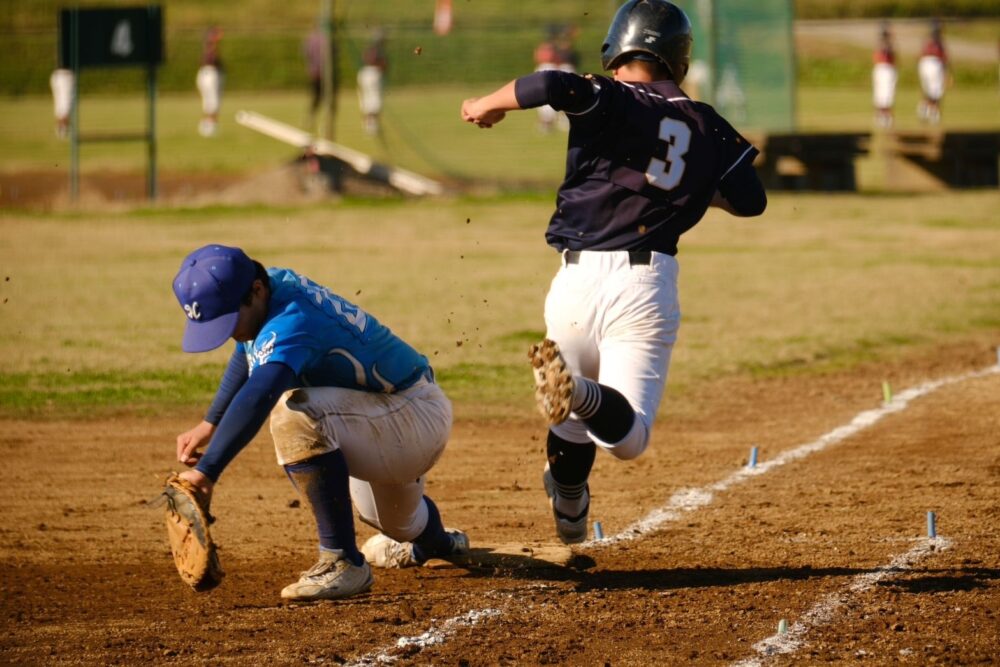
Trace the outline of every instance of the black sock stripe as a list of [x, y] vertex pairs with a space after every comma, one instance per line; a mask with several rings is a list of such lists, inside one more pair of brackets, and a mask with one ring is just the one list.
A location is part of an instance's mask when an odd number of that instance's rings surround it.
[[582, 497], [587, 487], [587, 482], [583, 482], [578, 484], [567, 485], [559, 484], [558, 481], [555, 485], [559, 497], [568, 500], [574, 500]]

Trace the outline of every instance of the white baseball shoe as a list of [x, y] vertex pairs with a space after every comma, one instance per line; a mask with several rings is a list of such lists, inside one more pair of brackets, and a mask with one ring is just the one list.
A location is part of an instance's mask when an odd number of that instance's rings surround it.
[[[408, 568], [422, 565], [415, 557], [413, 551], [413, 544], [409, 542], [400, 542], [380, 533], [368, 539], [360, 549], [367, 562], [377, 567], [386, 568]], [[455, 529], [445, 529], [452, 542], [451, 550], [447, 555], [433, 556], [447, 560], [449, 556], [469, 554], [469, 538], [463, 531]]]
[[589, 488], [585, 492], [588, 496], [587, 506], [580, 515], [575, 518], [570, 518], [557, 511], [555, 507], [556, 494], [555, 481], [547, 464], [543, 473], [543, 485], [550, 502], [555, 522], [556, 533], [562, 542], [568, 545], [581, 543], [587, 540], [589, 505]]
[[535, 397], [538, 408], [552, 426], [562, 423], [571, 415], [574, 387], [574, 379], [568, 369], [556, 343], [546, 338], [541, 343], [533, 345], [528, 349], [535, 380]]
[[281, 593], [281, 597], [288, 600], [307, 601], [344, 598], [364, 592], [370, 589], [375, 581], [369, 564], [365, 562], [358, 566], [343, 558], [338, 552], [321, 552], [319, 561], [310, 569], [302, 573], [298, 582], [286, 586]]

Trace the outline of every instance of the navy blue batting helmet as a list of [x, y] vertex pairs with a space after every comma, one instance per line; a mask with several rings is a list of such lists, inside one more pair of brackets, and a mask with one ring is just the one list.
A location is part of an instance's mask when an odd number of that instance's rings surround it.
[[612, 21], [602, 47], [602, 65], [605, 70], [613, 70], [631, 59], [655, 60], [667, 66], [675, 82], [680, 83], [686, 75], [689, 67], [692, 42], [692, 31], [689, 19], [679, 7], [665, 0], [630, 0], [620, 7]]

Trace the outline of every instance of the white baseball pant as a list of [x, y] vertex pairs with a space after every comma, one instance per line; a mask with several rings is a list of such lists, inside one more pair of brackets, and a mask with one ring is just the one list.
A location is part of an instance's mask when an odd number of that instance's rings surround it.
[[654, 252], [648, 265], [631, 265], [628, 251], [584, 251], [579, 254], [578, 263], [568, 264], [564, 252], [562, 266], [552, 281], [545, 303], [547, 337], [557, 342], [570, 372], [595, 380], [620, 392], [635, 411], [637, 417], [631, 432], [619, 443], [603, 442], [589, 433], [585, 424], [573, 414], [566, 422], [551, 428], [556, 435], [569, 442], [585, 442], [590, 439], [619, 459], [633, 459], [647, 448], [652, 425], [665, 388], [670, 359], [680, 321], [680, 312], [677, 293], [678, 263], [673, 256]]
[[362, 114], [369, 115], [375, 115], [381, 112], [383, 104], [383, 77], [381, 69], [373, 65], [366, 65], [359, 69], [357, 77], [359, 101], [359, 106]]
[[50, 77], [50, 85], [53, 97], [54, 113], [56, 119], [64, 119], [68, 118], [72, 109], [72, 105], [74, 92], [74, 75], [72, 71], [68, 69], [60, 68], [53, 71]]
[[872, 74], [873, 92], [873, 104], [876, 109], [889, 109], [893, 108], [898, 76], [895, 66], [888, 63], [876, 63], [873, 68]]
[[202, 98], [202, 110], [205, 115], [216, 115], [219, 111], [221, 103], [222, 76], [217, 67], [209, 65], [204, 65], [199, 68], [196, 78], [196, 85]]
[[921, 57], [918, 62], [918, 73], [923, 93], [928, 99], [937, 101], [943, 97], [945, 85], [945, 67], [943, 61], [937, 56], [926, 55]]

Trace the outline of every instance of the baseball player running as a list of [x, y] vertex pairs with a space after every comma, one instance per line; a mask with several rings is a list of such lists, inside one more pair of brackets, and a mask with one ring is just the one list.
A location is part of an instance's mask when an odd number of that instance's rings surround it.
[[464, 120], [486, 129], [503, 120], [507, 111], [548, 104], [567, 113], [570, 123], [566, 174], [545, 237], [561, 254], [561, 267], [552, 282], [545, 303], [546, 340], [530, 348], [538, 405], [550, 424], [543, 481], [553, 511], [557, 535], [567, 544], [585, 541], [590, 500], [588, 482], [598, 445], [622, 461], [638, 457], [648, 445], [652, 424], [664, 390], [671, 353], [679, 324], [677, 247], [679, 235], [696, 225], [711, 205], [739, 216], [759, 216], [766, 208], [766, 195], [752, 163], [758, 152], [709, 105], [693, 101], [679, 88], [689, 67], [692, 38], [689, 20], [679, 8], [664, 0], [628, 0], [616, 13], [602, 47], [602, 64], [614, 77], [584, 76], [552, 70], [526, 75], [481, 98], [464, 100], [461, 113]]
[[[213, 350], [232, 338], [237, 343], [205, 420], [177, 438], [177, 460], [194, 468], [179, 475], [194, 484], [207, 499], [224, 469], [260, 429], [268, 415], [278, 460], [315, 518], [319, 539], [319, 561], [280, 593], [291, 601], [342, 598], [369, 590], [374, 580], [369, 563], [382, 567], [405, 567], [468, 552], [468, 538], [459, 530], [445, 530], [434, 502], [424, 494], [424, 477], [443, 452], [452, 423], [451, 404], [436, 383], [429, 361], [361, 308], [288, 268], [266, 268], [237, 248], [212, 244], [188, 254], [173, 282], [174, 292], [188, 319], [182, 347], [187, 353]], [[352, 499], [362, 520], [381, 531], [359, 550], [356, 546]]]

